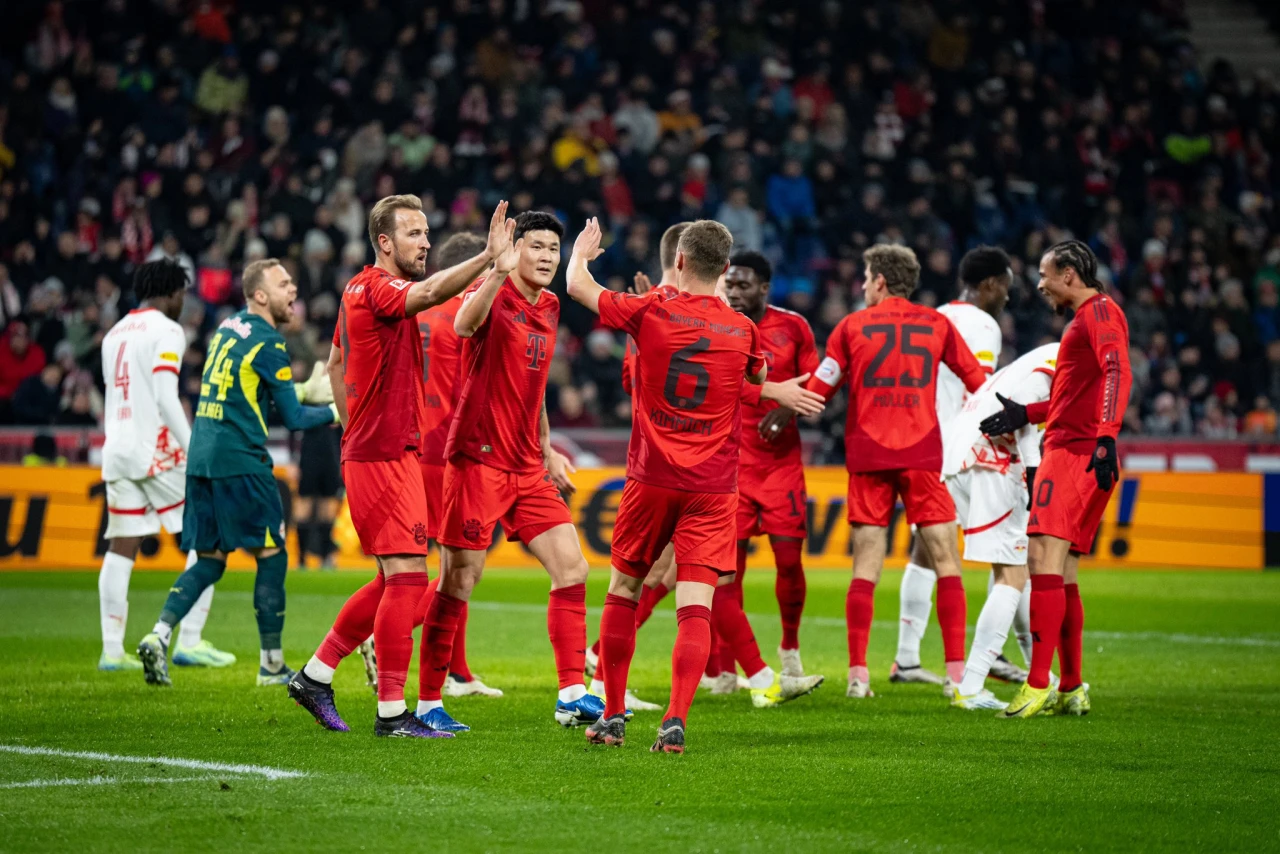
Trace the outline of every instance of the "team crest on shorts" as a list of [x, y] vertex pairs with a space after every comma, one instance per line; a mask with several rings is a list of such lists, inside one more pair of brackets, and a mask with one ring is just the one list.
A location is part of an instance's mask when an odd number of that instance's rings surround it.
[[478, 519], [472, 518], [464, 521], [462, 529], [463, 536], [467, 541], [475, 542], [479, 540], [481, 533], [481, 525]]
[[428, 540], [426, 529], [423, 523], [419, 522], [414, 525], [413, 530], [414, 541], [420, 546], [426, 544]]

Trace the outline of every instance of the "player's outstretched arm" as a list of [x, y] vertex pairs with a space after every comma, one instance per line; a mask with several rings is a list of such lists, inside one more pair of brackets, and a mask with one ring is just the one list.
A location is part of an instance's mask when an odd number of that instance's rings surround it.
[[602, 234], [597, 218], [593, 217], [588, 220], [584, 229], [575, 240], [573, 251], [566, 270], [567, 291], [569, 296], [595, 313], [599, 314], [599, 299], [605, 289], [597, 283], [587, 268], [587, 264], [598, 257], [603, 251], [600, 246]]
[[285, 427], [291, 431], [301, 431], [334, 423], [339, 415], [335, 405], [319, 406], [305, 406], [299, 403], [293, 385], [287, 350], [282, 340], [270, 347], [265, 347], [252, 367], [266, 387]]
[[466, 296], [462, 305], [455, 316], [454, 329], [461, 338], [470, 338], [484, 325], [499, 289], [517, 264], [524, 242], [523, 237], [507, 247], [501, 254], [496, 257], [486, 276], [477, 289]]
[[492, 216], [486, 247], [481, 253], [448, 269], [439, 271], [424, 281], [411, 286], [406, 297], [405, 316], [412, 316], [434, 305], [441, 304], [461, 292], [485, 271], [497, 257], [512, 246], [515, 227], [515, 220], [506, 218], [507, 200], [499, 201]]
[[338, 422], [345, 425], [348, 419], [347, 401], [346, 400], [342, 349], [336, 345], [331, 347], [329, 358], [326, 366], [326, 370], [332, 390], [333, 404], [338, 416]]

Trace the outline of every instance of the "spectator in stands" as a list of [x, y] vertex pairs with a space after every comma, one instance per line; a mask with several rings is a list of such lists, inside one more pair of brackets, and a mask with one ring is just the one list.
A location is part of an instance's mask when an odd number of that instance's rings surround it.
[[28, 324], [20, 319], [10, 322], [0, 342], [0, 415], [9, 420], [14, 396], [20, 385], [29, 378], [39, 375], [46, 363], [46, 358], [42, 350], [31, 341]]
[[60, 387], [63, 377], [62, 367], [55, 363], [45, 364], [40, 372], [27, 378], [20, 383], [13, 396], [12, 406], [15, 423], [27, 425], [51, 425], [60, 411], [61, 395]]

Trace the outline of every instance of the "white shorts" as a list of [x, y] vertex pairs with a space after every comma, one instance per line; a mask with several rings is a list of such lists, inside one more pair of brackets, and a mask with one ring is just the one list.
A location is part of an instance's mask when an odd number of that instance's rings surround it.
[[975, 562], [1009, 565], [1026, 564], [1028, 543], [1027, 528], [1029, 516], [1025, 483], [1025, 469], [1020, 465], [1012, 465], [1007, 473], [979, 467], [970, 468], [946, 480], [957, 509], [957, 522], [964, 535], [964, 560]]
[[108, 518], [105, 535], [106, 539], [149, 536], [159, 533], [162, 525], [171, 534], [182, 533], [185, 487], [185, 469], [172, 469], [141, 480], [122, 479], [106, 483]]

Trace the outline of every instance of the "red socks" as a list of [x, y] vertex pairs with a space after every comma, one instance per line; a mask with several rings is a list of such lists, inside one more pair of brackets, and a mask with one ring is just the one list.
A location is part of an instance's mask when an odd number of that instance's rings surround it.
[[441, 700], [441, 691], [449, 672], [455, 639], [460, 628], [461, 619], [466, 610], [466, 602], [438, 591], [433, 595], [424, 617], [420, 646], [419, 700]]
[[721, 658], [720, 653], [723, 646], [715, 629], [714, 620], [711, 624], [710, 643], [710, 651], [704, 672], [707, 677], [714, 678], [722, 672]]
[[807, 591], [801, 555], [802, 551], [802, 541], [786, 539], [772, 541], [776, 568], [775, 593], [780, 609], [782, 629], [781, 649], [799, 649], [798, 634]]
[[966, 658], [965, 651], [967, 604], [962, 581], [959, 576], [937, 578], [936, 609], [944, 646], [944, 660], [948, 663], [958, 662], [963, 664]]
[[[732, 585], [715, 588], [712, 615], [721, 642], [730, 648], [733, 656], [742, 666], [744, 673], [749, 677], [761, 671], [766, 665], [761, 656], [753, 632]], [[732, 663], [727, 666], [722, 658], [722, 672], [733, 671]]]
[[[702, 605], [689, 605], [677, 609], [678, 631], [672, 657], [672, 687], [669, 706], [664, 716], [664, 720], [675, 717], [687, 722], [688, 713], [710, 652], [711, 610]], [[609, 695], [614, 696], [611, 689]]]
[[466, 638], [469, 610], [468, 602], [463, 602], [453, 643], [453, 649], [449, 667], [449, 673], [457, 675], [465, 681], [471, 681], [473, 677], [468, 665], [466, 655]]
[[849, 667], [865, 667], [868, 641], [874, 610], [874, 596], [875, 584], [867, 580], [854, 578], [851, 582], [846, 599], [846, 614]]
[[1060, 633], [1059, 658], [1061, 669], [1060, 691], [1075, 690], [1082, 682], [1081, 666], [1082, 662], [1082, 637], [1084, 621], [1084, 612], [1078, 584], [1064, 584], [1065, 606], [1064, 617]]
[[380, 570], [376, 577], [354, 592], [342, 607], [332, 627], [316, 652], [317, 658], [329, 667], [336, 669], [341, 661], [373, 633], [375, 618], [384, 589], [384, 578]]
[[384, 702], [403, 701], [405, 682], [413, 651], [413, 629], [420, 602], [428, 584], [426, 572], [407, 572], [386, 577], [382, 595], [378, 605], [373, 629], [378, 668], [378, 700]]
[[642, 593], [636, 613], [636, 624], [638, 628], [644, 624], [652, 614], [656, 605], [671, 591], [664, 585], [660, 584], [654, 587], [644, 587]]
[[628, 673], [635, 648], [637, 623], [636, 618], [638, 603], [626, 597], [607, 594], [601, 621], [600, 638], [600, 668], [605, 686], [606, 700], [605, 717], [625, 712], [625, 696]]
[[547, 618], [548, 633], [554, 652], [560, 688], [582, 684], [585, 664], [586, 636], [586, 584], [582, 583], [550, 591]]
[[[1027, 684], [1034, 688], [1041, 689], [1048, 687], [1050, 671], [1056, 646], [1063, 631], [1066, 605], [1063, 577], [1054, 575], [1032, 575], [1031, 579], [1032, 591], [1030, 597], [1030, 627], [1032, 635], [1032, 658]], [[1081, 611], [1081, 625], [1084, 616]]]

